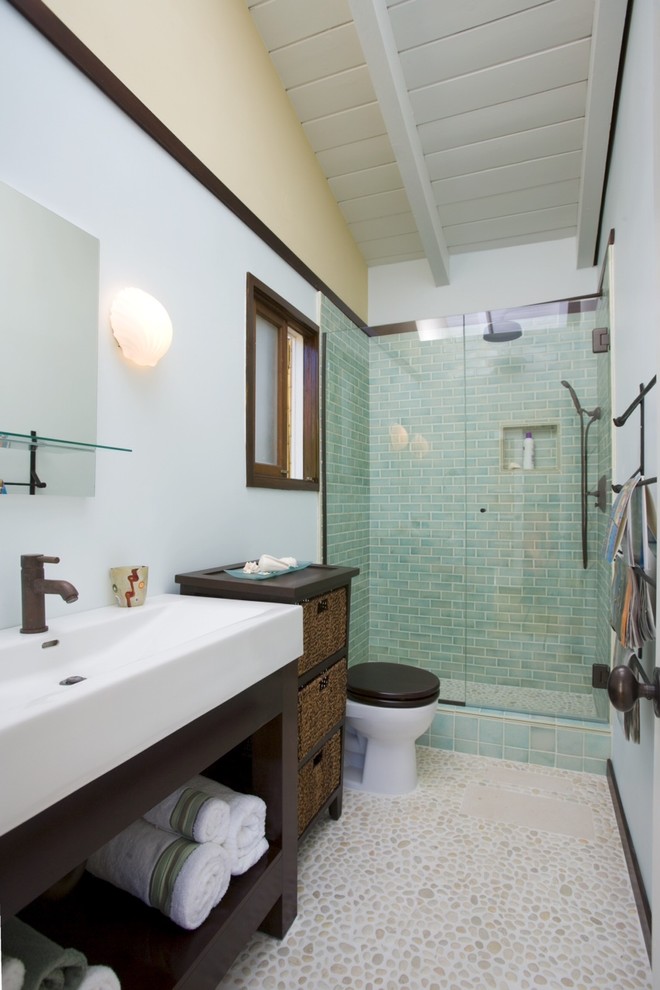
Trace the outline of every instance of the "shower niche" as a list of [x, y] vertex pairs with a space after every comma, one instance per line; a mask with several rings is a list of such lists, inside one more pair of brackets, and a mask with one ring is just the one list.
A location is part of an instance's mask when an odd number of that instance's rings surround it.
[[[508, 423], [501, 426], [500, 433], [500, 467], [503, 472], [529, 474], [543, 472], [560, 472], [560, 429], [558, 423], [538, 423], [525, 421], [516, 423]], [[532, 434], [534, 442], [534, 468], [523, 470], [523, 441], [527, 432]]]

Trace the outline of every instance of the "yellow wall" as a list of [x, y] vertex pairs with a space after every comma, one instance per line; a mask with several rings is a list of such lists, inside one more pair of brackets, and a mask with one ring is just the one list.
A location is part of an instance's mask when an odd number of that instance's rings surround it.
[[319, 277], [358, 314], [367, 319], [367, 268], [357, 249], [251, 19], [244, 0], [45, 0], [46, 4], [149, 109]]

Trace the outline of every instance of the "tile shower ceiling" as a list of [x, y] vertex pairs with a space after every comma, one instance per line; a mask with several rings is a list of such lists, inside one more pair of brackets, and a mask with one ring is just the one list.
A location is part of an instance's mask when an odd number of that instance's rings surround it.
[[578, 268], [593, 265], [618, 67], [628, 0], [244, 0], [358, 246], [370, 266], [427, 257], [436, 285], [448, 284], [451, 254], [576, 236]]

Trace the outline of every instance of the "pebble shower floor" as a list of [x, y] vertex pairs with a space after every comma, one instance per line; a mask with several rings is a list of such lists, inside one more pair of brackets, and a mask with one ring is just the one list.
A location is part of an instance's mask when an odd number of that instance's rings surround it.
[[391, 798], [345, 791], [343, 816], [337, 823], [327, 819], [314, 828], [300, 846], [298, 916], [282, 943], [257, 933], [220, 985], [225, 990], [461, 990], [651, 990], [651, 975], [608, 788], [604, 777], [418, 747], [419, 785], [413, 794]]

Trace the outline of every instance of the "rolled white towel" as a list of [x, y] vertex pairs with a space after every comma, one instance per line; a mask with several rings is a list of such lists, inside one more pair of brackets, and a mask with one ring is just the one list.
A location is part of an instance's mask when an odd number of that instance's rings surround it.
[[94, 875], [136, 896], [146, 904], [155, 907], [177, 924], [186, 929], [195, 929], [206, 919], [212, 908], [218, 904], [227, 889], [231, 874], [231, 859], [225, 847], [214, 843], [195, 843], [160, 829], [139, 818], [93, 854], [87, 861], [87, 869]]
[[236, 852], [233, 858], [231, 858], [232, 866], [232, 875], [236, 876], [241, 875], [257, 863], [268, 850], [269, 844], [265, 837], [263, 836], [241, 852]]
[[120, 982], [114, 971], [109, 967], [102, 965], [90, 965], [85, 975], [77, 990], [121, 990]]
[[234, 791], [222, 784], [200, 775], [193, 778], [188, 782], [188, 786], [201, 790], [226, 802], [230, 810], [230, 818], [228, 832], [224, 845], [230, 857], [232, 875], [240, 875], [252, 866], [268, 850], [268, 843], [265, 837], [266, 804], [259, 796], [243, 794]]
[[297, 560], [293, 557], [289, 557], [277, 558], [267, 554], [262, 554], [258, 561], [258, 568], [260, 573], [266, 573], [282, 571], [297, 566]]
[[144, 816], [145, 820], [158, 827], [198, 842], [212, 841], [221, 844], [225, 841], [229, 829], [230, 809], [226, 802], [213, 798], [206, 792], [186, 786], [179, 788], [161, 802], [148, 811]]
[[3, 954], [1, 966], [1, 984], [2, 990], [22, 990], [25, 977], [25, 966], [22, 960], [12, 957]]
[[[7, 956], [24, 963], [24, 978], [19, 985], [25, 990], [46, 990], [46, 988], [77, 988], [87, 969], [87, 961], [84, 955], [76, 949], [61, 946], [27, 924], [17, 917], [12, 917], [2, 921], [2, 944]], [[19, 977], [19, 971], [15, 968], [15, 975]], [[3, 966], [3, 988], [5, 986]]]

